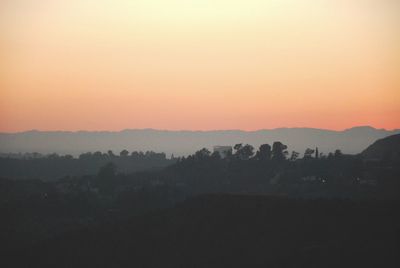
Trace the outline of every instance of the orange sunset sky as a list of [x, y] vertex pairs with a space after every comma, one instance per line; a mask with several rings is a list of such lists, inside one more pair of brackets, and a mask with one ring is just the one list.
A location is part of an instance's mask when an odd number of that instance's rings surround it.
[[341, 129], [362, 125], [391, 129], [400, 127], [400, 1], [392, 0], [147, 0], [0, 0], [0, 132], [13, 132], [33, 129], [46, 130], [119, 130], [129, 128], [184, 129], [192, 130], [237, 129], [251, 130], [282, 127], [307, 127]]

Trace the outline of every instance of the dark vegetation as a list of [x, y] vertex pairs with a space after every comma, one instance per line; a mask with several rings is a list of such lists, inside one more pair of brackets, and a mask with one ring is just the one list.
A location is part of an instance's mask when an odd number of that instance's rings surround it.
[[165, 167], [175, 162], [175, 159], [167, 159], [165, 153], [157, 153], [150, 151], [144, 153], [135, 151], [130, 153], [126, 150], [121, 151], [118, 156], [110, 150], [106, 153], [98, 151], [93, 153], [89, 152], [81, 154], [77, 159], [70, 155], [59, 155], [55, 153], [47, 155], [43, 155], [38, 153], [12, 154], [0, 157], [0, 176], [5, 177], [10, 177], [16, 179], [31, 179], [54, 180], [67, 176], [75, 176], [92, 175], [96, 174], [99, 168], [110, 162], [114, 163], [122, 173], [127, 173]]
[[395, 160], [399, 161], [400, 157], [400, 134], [396, 135], [393, 135], [383, 139], [378, 140], [362, 152], [361, 154], [363, 158], [379, 160], [388, 161], [395, 159]]
[[113, 224], [105, 224], [65, 234], [45, 242], [23, 253], [24, 258], [16, 258], [18, 264], [25, 265], [34, 263], [39, 267], [225, 267], [399, 267], [399, 218], [394, 218], [400, 207], [398, 202], [386, 202], [323, 200], [300, 200], [278, 197], [250, 195], [204, 195], [203, 196], [191, 199], [173, 209], [150, 213]]
[[[176, 159], [168, 167], [130, 173], [123, 171], [115, 161], [106, 161], [94, 175], [68, 176], [55, 180], [22, 179], [4, 178], [0, 180], [0, 210], [2, 217], [0, 224], [4, 261], [22, 267], [211, 267], [397, 267], [400, 244], [399, 200], [400, 194], [400, 164], [397, 148], [391, 141], [386, 145], [384, 141], [371, 146], [366, 151], [381, 151], [384, 147], [385, 154], [344, 155], [338, 150], [326, 156], [320, 154], [317, 149], [308, 149], [302, 154], [287, 151], [287, 146], [279, 142], [261, 145], [257, 151], [250, 145], [236, 144], [232, 153], [223, 158], [218, 154], [203, 149], [188, 157]], [[131, 157], [123, 154], [117, 158]]]

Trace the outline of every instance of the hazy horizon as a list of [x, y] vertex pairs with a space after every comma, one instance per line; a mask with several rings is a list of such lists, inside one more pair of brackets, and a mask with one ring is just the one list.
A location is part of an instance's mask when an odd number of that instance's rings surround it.
[[262, 144], [280, 141], [287, 145], [289, 149], [303, 153], [305, 149], [318, 147], [325, 154], [340, 149], [345, 153], [352, 154], [359, 153], [377, 140], [395, 134], [400, 134], [400, 130], [386, 130], [367, 127], [360, 127], [339, 131], [308, 128], [283, 128], [253, 131], [230, 130], [208, 131], [171, 131], [148, 129], [137, 129], [117, 131], [93, 131], [71, 132], [66, 131], [46, 132], [37, 131], [14, 133], [0, 133], [0, 152], [6, 153], [31, 152], [68, 154], [77, 155], [81, 153], [99, 151], [106, 152], [110, 150], [119, 152], [125, 149], [129, 151], [148, 151], [163, 152], [169, 155], [173, 154], [177, 156], [189, 155], [202, 148], [212, 149], [215, 145], [228, 145], [232, 146], [239, 143], [250, 144], [257, 148]]
[[99, 129], [91, 130], [83, 129], [71, 130], [53, 129], [55, 130], [35, 129], [30, 129], [12, 132], [2, 131], [0, 133], [5, 134], [14, 134], [30, 132], [67, 132], [71, 133], [84, 132], [113, 132], [134, 131], [136, 130], [141, 131], [152, 130], [156, 131], [175, 132], [219, 132], [230, 131], [251, 132], [268, 131], [272, 130], [289, 129], [299, 129], [320, 130], [334, 132], [342, 132], [354, 129], [370, 129], [388, 131], [395, 131], [400, 130], [400, 127], [391, 129], [382, 128], [378, 128], [373, 126], [367, 125], [358, 125], [347, 128], [341, 129], [333, 129], [313, 127], [281, 127], [271, 128], [249, 129], [251, 130], [243, 129], [168, 129], [146, 128], [126, 128], [114, 130]]

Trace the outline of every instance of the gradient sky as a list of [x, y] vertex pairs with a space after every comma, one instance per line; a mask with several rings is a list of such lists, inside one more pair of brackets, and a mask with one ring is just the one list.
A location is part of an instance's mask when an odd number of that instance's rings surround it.
[[339, 129], [362, 125], [391, 129], [400, 127], [400, 1], [390, 0], [136, 0], [1, 0], [0, 6], [0, 131], [11, 132], [33, 129], [46, 130], [119, 130], [129, 128], [181, 129], [198, 130], [223, 129], [239, 129], [250, 130], [281, 127], [307, 127]]

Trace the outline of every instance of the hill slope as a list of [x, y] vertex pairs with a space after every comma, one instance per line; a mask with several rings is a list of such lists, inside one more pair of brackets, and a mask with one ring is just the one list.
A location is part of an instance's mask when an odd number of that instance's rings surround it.
[[396, 134], [398, 135], [394, 135], [381, 139], [380, 139], [375, 142], [362, 152], [361, 155], [366, 159], [400, 159], [400, 134]]
[[383, 263], [388, 267], [398, 267], [398, 231], [399, 218], [394, 216], [398, 210], [398, 203], [360, 202], [329, 200], [297, 200], [268, 196], [246, 195], [209, 195], [195, 198], [186, 202], [171, 210], [154, 213], [122, 222], [103, 225], [98, 228], [70, 233], [33, 248], [14, 259], [21, 262], [21, 267], [27, 267], [26, 262], [33, 263], [39, 267], [212, 267], [381, 267]]

